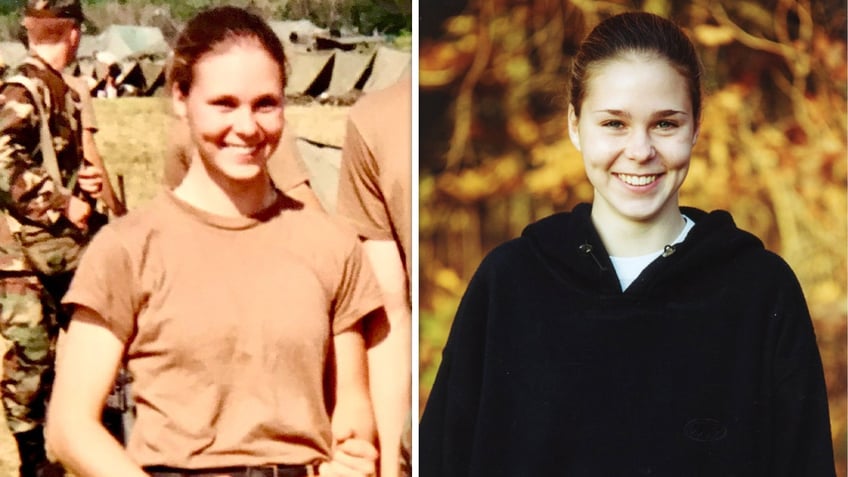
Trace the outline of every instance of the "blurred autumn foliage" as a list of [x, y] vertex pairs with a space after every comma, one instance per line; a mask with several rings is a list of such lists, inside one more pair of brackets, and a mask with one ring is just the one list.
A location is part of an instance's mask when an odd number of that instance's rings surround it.
[[568, 67], [581, 38], [601, 19], [628, 10], [647, 10], [678, 22], [695, 42], [705, 67], [706, 100], [701, 131], [680, 203], [706, 209], [728, 209], [741, 227], [754, 233], [789, 262], [802, 282], [813, 318], [825, 367], [839, 476], [846, 476], [846, 254], [848, 250], [846, 184], [846, 3], [785, 0], [647, 0], [643, 1], [473, 0], [461, 10], [422, 17], [419, 72], [420, 203], [419, 214], [421, 410], [425, 404], [456, 307], [467, 282], [483, 255], [494, 246], [517, 235], [531, 221], [592, 199], [592, 187], [585, 178], [581, 158], [566, 136]]

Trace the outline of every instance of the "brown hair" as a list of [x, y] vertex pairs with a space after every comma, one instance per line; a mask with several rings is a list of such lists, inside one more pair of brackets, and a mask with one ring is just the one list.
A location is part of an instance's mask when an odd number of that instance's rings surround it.
[[204, 55], [229, 44], [246, 39], [258, 42], [278, 64], [283, 88], [286, 80], [286, 60], [284, 51], [279, 39], [270, 27], [259, 17], [241, 8], [229, 6], [208, 9], [198, 14], [189, 21], [177, 39], [168, 73], [168, 84], [177, 86], [182, 94], [187, 95], [193, 81], [193, 67]]
[[70, 30], [79, 27], [79, 22], [73, 19], [67, 18], [37, 17], [29, 16], [25, 16], [22, 23], [27, 33], [27, 40], [29, 45], [48, 44], [56, 44], [63, 40]]
[[642, 12], [631, 12], [617, 15], [607, 19], [598, 24], [581, 44], [572, 64], [570, 92], [570, 103], [579, 118], [581, 105], [586, 95], [587, 83], [594, 68], [629, 53], [653, 54], [667, 60], [687, 81], [695, 120], [700, 118], [702, 98], [701, 78], [702, 68], [693, 44], [682, 30], [672, 22], [656, 15]]

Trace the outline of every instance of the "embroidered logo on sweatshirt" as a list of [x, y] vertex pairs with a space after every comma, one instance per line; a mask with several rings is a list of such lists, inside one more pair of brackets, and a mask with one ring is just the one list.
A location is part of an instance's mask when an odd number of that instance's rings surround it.
[[699, 442], [714, 442], [723, 439], [727, 434], [727, 427], [721, 422], [712, 418], [693, 418], [686, 423], [683, 430], [687, 438]]

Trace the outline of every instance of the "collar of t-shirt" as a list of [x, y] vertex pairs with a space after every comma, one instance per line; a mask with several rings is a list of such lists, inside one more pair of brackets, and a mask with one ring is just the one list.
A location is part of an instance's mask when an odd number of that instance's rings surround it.
[[[615, 270], [621, 285], [621, 290], [626, 290], [648, 265], [661, 255], [664, 250], [660, 250], [648, 254], [634, 257], [619, 257], [609, 256]], [[682, 215], [685, 222], [683, 230], [672, 243], [672, 245], [682, 242], [686, 237], [689, 232], [694, 226], [694, 222], [686, 216]]]

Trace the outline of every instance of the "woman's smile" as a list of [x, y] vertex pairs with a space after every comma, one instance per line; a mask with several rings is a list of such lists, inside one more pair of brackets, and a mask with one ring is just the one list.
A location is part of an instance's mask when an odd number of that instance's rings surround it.
[[613, 173], [616, 177], [629, 186], [643, 188], [652, 185], [660, 178], [662, 174], [642, 175], [638, 175], [617, 173]]

